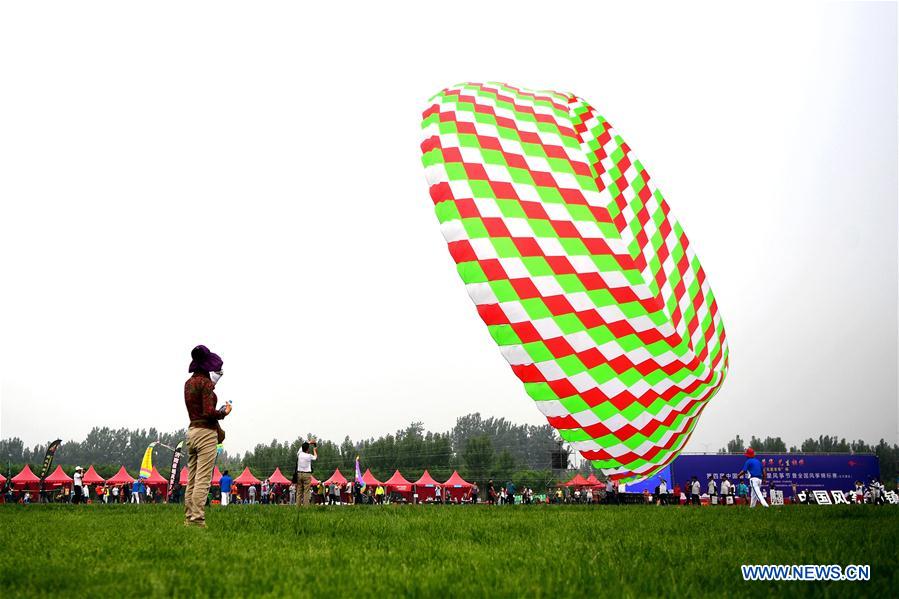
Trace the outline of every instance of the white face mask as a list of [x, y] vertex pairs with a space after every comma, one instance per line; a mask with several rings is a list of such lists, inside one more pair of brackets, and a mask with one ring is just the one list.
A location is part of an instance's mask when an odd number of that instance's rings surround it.
[[217, 372], [210, 372], [210, 377], [213, 383], [215, 384], [219, 381], [223, 374], [222, 370]]

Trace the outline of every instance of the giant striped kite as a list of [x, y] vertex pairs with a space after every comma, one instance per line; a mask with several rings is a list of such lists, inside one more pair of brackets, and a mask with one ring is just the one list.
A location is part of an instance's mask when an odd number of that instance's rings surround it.
[[672, 461], [688, 440], [704, 407], [722, 385], [728, 366], [728, 351], [722, 318], [704, 272], [684, 232], [649, 175], [611, 124], [583, 99], [570, 94], [522, 89], [501, 83], [465, 83], [448, 88], [435, 95], [423, 115], [423, 161], [438, 220], [462, 280], [496, 343], [538, 408], [566, 442], [612, 479], [633, 480], [651, 476]]

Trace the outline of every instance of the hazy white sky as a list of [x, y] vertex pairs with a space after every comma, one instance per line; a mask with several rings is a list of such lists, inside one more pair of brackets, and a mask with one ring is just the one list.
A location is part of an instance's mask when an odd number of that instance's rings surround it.
[[731, 350], [730, 375], [701, 418], [688, 450], [717, 449], [736, 434], [782, 435], [789, 443], [820, 434], [897, 440], [897, 65], [895, 3], [806, 5], [644, 4], [604, 7], [592, 2], [551, 11], [542, 3], [462, 2], [398, 9], [373, 4], [236, 3], [49, 3], [2, 6], [0, 16], [0, 437], [21, 436], [28, 444], [81, 437], [94, 425], [174, 429], [187, 425], [182, 390], [192, 345], [205, 342], [226, 362], [218, 396], [235, 402], [226, 424], [229, 451], [312, 431], [333, 439], [384, 434], [419, 419], [431, 430], [448, 430], [458, 415], [476, 411], [521, 422], [545, 423], [487, 333], [454, 270], [429, 199], [418, 147], [420, 115], [432, 93], [459, 81], [501, 80], [520, 86], [571, 91], [587, 99], [616, 126], [664, 192], [702, 261], [722, 310]]

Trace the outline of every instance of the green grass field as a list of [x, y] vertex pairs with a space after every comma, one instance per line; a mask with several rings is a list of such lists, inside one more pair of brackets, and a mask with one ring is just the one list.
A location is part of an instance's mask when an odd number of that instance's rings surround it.
[[[180, 506], [134, 506], [0, 506], [0, 596], [218, 596], [441, 596], [445, 597], [600, 596], [752, 596], [782, 594], [845, 596], [894, 596], [899, 584], [899, 511], [890, 506], [787, 507], [765, 511], [740, 508], [693, 508], [645, 506], [407, 506], [310, 508], [302, 511], [286, 506], [234, 506], [207, 510], [208, 529], [184, 528]], [[870, 582], [743, 582], [740, 564], [808, 564], [871, 564]]]

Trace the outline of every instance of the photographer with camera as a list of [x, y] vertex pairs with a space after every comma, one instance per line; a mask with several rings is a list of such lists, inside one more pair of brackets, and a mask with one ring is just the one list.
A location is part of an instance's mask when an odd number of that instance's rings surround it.
[[312, 470], [313, 472], [312, 462], [317, 459], [317, 444], [315, 439], [311, 439], [303, 443], [297, 455], [297, 465], [294, 480], [296, 484], [296, 506], [302, 506], [309, 505], [311, 489]]

